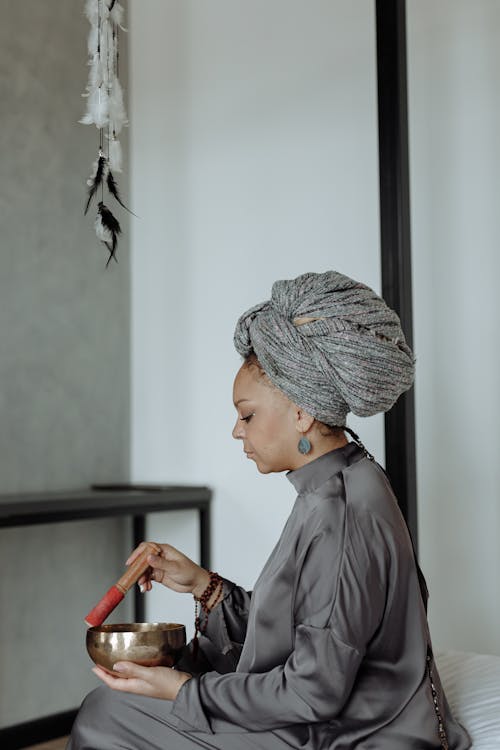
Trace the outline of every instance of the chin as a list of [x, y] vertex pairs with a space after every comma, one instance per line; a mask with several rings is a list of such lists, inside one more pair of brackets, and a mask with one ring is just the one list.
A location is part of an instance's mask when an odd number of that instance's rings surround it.
[[259, 472], [259, 473], [266, 474], [273, 473], [274, 470], [273, 469], [266, 466], [262, 467], [257, 464], [256, 465]]
[[260, 474], [264, 474], [277, 473], [287, 470], [278, 466], [274, 466], [267, 464], [262, 463], [254, 459], [255, 464]]

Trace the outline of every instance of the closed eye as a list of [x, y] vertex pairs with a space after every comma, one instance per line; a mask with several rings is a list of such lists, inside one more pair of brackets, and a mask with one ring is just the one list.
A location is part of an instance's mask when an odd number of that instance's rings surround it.
[[253, 412], [245, 417], [241, 417], [240, 420], [248, 423], [255, 414]]

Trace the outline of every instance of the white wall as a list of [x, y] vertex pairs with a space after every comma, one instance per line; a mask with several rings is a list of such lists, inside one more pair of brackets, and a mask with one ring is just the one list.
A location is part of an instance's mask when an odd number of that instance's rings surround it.
[[[283, 476], [260, 476], [230, 436], [235, 416], [232, 404], [232, 381], [240, 362], [231, 342], [237, 317], [251, 305], [268, 298], [273, 280], [333, 268], [358, 278], [380, 291], [374, 9], [366, 0], [254, 0], [196, 0], [130, 0], [129, 9], [131, 69], [130, 115], [132, 204], [142, 220], [132, 223], [132, 256], [132, 478], [138, 480], [207, 483], [213, 488], [213, 568], [250, 588], [278, 536], [295, 497], [291, 486]], [[383, 461], [383, 418], [351, 421], [371, 451]], [[170, 518], [149, 528], [156, 538], [172, 542], [185, 537], [193, 520], [185, 519], [181, 530]], [[168, 617], [192, 618], [192, 602], [168, 602]], [[153, 594], [149, 611], [161, 612]]]
[[416, 393], [419, 518], [421, 562], [431, 590], [430, 623], [436, 646], [500, 653], [500, 461], [500, 388], [500, 299], [498, 283], [500, 272], [500, 3], [495, 0], [412, 0], [408, 1], [409, 94], [413, 256], [415, 316], [415, 344], [418, 357]]

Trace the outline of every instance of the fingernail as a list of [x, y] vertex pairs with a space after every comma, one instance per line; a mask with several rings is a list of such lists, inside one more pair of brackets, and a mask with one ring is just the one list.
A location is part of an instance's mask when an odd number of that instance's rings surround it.
[[146, 591], [146, 584], [138, 584], [139, 586], [140, 592], [143, 593]]
[[113, 666], [113, 670], [119, 672], [125, 671], [124, 670], [123, 665], [119, 663], [115, 663]]

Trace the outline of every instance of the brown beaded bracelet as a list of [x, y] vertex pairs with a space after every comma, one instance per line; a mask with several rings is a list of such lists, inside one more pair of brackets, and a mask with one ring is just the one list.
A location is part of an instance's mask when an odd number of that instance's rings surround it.
[[[223, 589], [223, 579], [216, 573], [208, 570], [210, 579], [208, 585], [199, 598], [195, 597], [195, 630], [193, 642], [193, 654], [196, 659], [198, 650], [198, 635], [206, 633], [208, 615], [213, 608], [218, 604], [222, 597]], [[203, 628], [201, 624], [200, 607], [207, 616]], [[217, 595], [211, 608], [207, 605], [210, 599], [216, 591]]]

